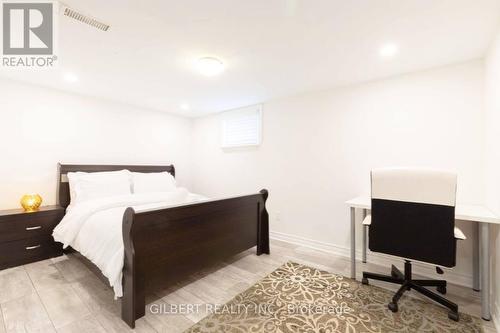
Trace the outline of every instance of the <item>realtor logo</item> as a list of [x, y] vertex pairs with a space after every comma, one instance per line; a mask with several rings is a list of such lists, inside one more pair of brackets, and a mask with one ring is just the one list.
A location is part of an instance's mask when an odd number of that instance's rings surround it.
[[32, 2], [28, 3], [14, 2], [5, 2], [2, 4], [3, 32], [3, 54], [2, 65], [5, 67], [52, 67], [54, 62], [57, 58], [54, 54], [54, 27], [55, 11], [53, 2]]

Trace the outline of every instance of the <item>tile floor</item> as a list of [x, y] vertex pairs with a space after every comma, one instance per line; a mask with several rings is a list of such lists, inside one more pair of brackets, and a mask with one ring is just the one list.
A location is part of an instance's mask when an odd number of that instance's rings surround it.
[[[132, 330], [120, 319], [120, 302], [114, 300], [112, 291], [72, 254], [1, 271], [0, 272], [0, 332], [127, 332]], [[349, 275], [349, 262], [347, 258], [337, 257], [327, 253], [278, 241], [272, 241], [271, 247], [272, 255], [256, 257], [254, 249], [247, 251], [210, 270], [198, 274], [169, 290], [164, 290], [148, 296], [147, 302], [156, 304], [159, 308], [162, 304], [215, 304], [224, 303], [253, 284], [285, 262], [290, 260], [347, 276]], [[155, 314], [146, 309], [146, 316], [136, 321], [136, 332], [181, 332], [205, 316], [203, 309], [185, 315]], [[449, 285], [447, 296], [459, 304], [461, 311], [476, 315], [480, 315], [480, 302], [479, 295], [468, 288], [453, 285]], [[364, 270], [387, 272], [387, 268], [369, 264], [360, 264], [359, 275]], [[492, 322], [485, 322], [485, 333], [497, 332]], [[381, 286], [392, 288], [389, 284]]]

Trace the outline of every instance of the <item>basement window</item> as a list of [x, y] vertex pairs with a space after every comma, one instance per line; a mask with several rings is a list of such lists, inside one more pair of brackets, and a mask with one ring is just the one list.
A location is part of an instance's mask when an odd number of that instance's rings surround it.
[[222, 148], [231, 148], [255, 146], [260, 146], [262, 134], [262, 105], [252, 106], [228, 111], [221, 113], [222, 140], [221, 144]]

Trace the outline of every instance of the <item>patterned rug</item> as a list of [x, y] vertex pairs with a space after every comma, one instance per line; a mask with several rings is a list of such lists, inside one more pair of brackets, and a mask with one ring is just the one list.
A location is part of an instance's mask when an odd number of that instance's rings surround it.
[[399, 313], [393, 313], [386, 307], [392, 297], [393, 292], [374, 286], [366, 286], [354, 280], [292, 262], [288, 262], [224, 305], [212, 311], [209, 315], [186, 331], [189, 332], [276, 332], [291, 333], [302, 332], [343, 333], [372, 332], [382, 333], [389, 332], [458, 332], [462, 333], [483, 332], [480, 319], [461, 313], [459, 323], [448, 319], [446, 309], [434, 304], [417, 299], [407, 295], [403, 296], [399, 303]]

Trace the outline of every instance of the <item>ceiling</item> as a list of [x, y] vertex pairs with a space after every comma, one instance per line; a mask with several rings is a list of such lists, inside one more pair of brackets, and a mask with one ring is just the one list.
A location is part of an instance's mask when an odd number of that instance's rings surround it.
[[[496, 0], [205, 0], [105, 0], [65, 0], [66, 5], [111, 25], [110, 31], [103, 32], [61, 15], [59, 19], [59, 65], [57, 69], [38, 71], [1, 70], [0, 75], [14, 79], [157, 110], [189, 116], [197, 116], [258, 103], [306, 91], [325, 89], [479, 58], [483, 56], [497, 29], [500, 18], [500, 1]], [[195, 71], [194, 62], [202, 56], [216, 56], [224, 62], [226, 69], [221, 75], [206, 78]], [[387, 42], [397, 43], [401, 52], [392, 59], [382, 59], [377, 51]], [[67, 71], [76, 74], [79, 81], [71, 83], [62, 79]], [[182, 110], [181, 104], [189, 104], [189, 110]]]

